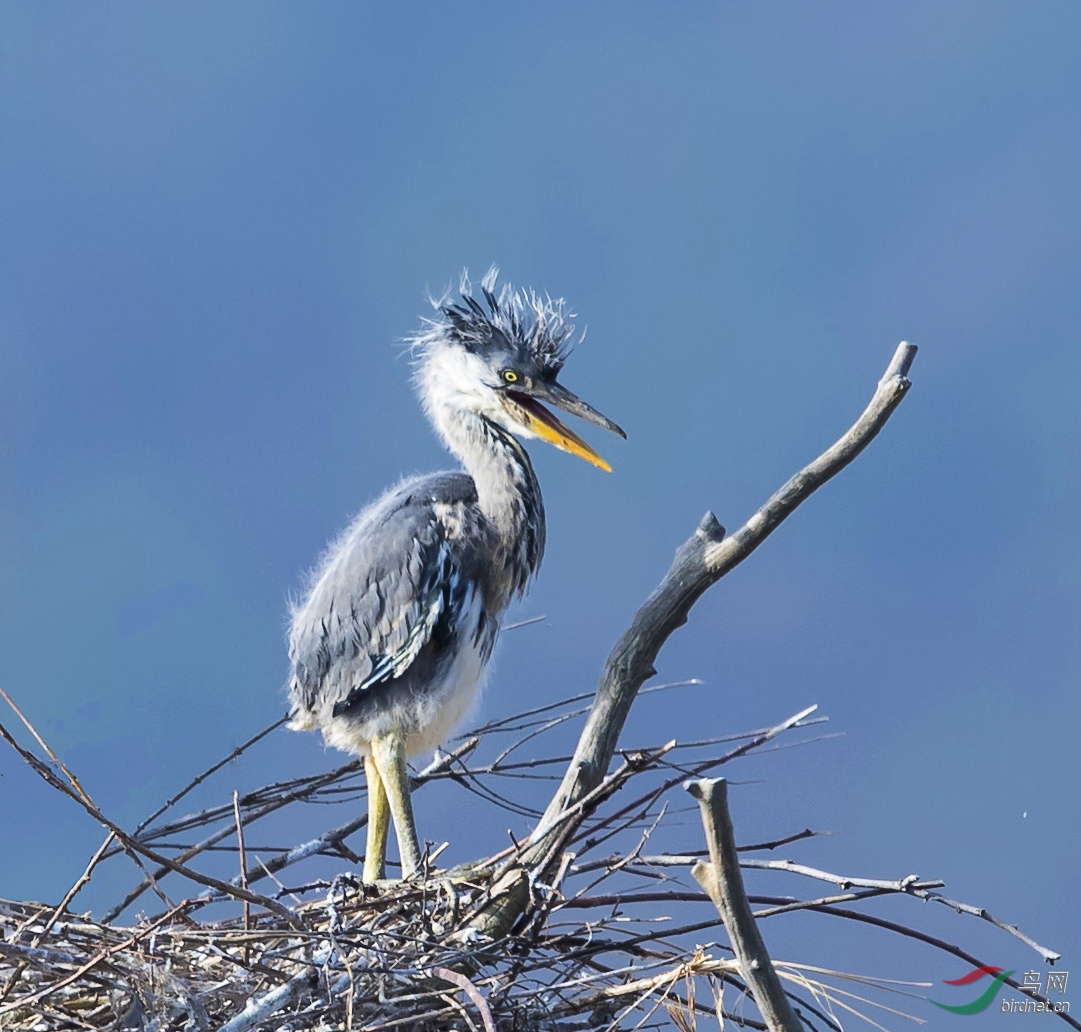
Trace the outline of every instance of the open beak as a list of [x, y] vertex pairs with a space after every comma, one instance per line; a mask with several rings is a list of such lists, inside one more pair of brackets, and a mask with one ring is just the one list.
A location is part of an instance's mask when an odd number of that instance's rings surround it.
[[505, 396], [515, 406], [516, 414], [532, 433], [559, 448], [583, 459], [606, 472], [611, 472], [611, 466], [583, 440], [563, 423], [541, 403], [540, 399], [626, 438], [625, 432], [616, 424], [559, 384], [538, 384], [528, 393], [506, 389]]

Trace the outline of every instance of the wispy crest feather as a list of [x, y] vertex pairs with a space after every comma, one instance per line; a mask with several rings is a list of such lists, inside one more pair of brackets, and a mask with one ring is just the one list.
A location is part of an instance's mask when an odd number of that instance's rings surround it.
[[569, 310], [564, 299], [539, 294], [532, 288], [517, 290], [507, 281], [497, 288], [498, 267], [493, 265], [480, 282], [480, 299], [474, 296], [472, 283], [467, 270], [463, 270], [456, 299], [449, 290], [440, 297], [430, 297], [430, 303], [440, 314], [439, 318], [423, 318], [421, 331], [406, 341], [414, 355], [422, 356], [431, 349], [454, 342], [474, 353], [484, 355], [489, 349], [506, 347], [506, 342], [514, 343], [526, 351], [546, 371], [554, 376], [560, 371], [570, 352], [576, 328], [573, 323], [576, 314]]

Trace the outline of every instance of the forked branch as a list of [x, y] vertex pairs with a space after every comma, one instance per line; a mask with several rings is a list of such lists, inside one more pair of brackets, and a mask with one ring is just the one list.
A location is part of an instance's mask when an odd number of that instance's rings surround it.
[[804, 500], [851, 462], [876, 437], [911, 386], [907, 375], [917, 351], [915, 344], [900, 343], [871, 400], [859, 419], [837, 442], [789, 480], [730, 538], [711, 511], [705, 514], [694, 533], [679, 547], [666, 577], [634, 615], [630, 626], [615, 644], [605, 664], [595, 699], [575, 752], [561, 784], [531, 838], [525, 861], [535, 864], [549, 852], [551, 836], [556, 833], [561, 815], [599, 785], [606, 774], [631, 705], [643, 683], [655, 673], [653, 663], [670, 634], [685, 623], [695, 602], [712, 585], [751, 554]]

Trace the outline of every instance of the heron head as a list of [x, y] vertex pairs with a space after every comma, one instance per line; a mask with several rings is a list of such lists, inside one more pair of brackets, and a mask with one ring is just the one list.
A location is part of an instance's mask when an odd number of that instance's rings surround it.
[[468, 280], [463, 278], [458, 299], [453, 302], [445, 298], [434, 303], [442, 318], [425, 320], [424, 331], [411, 341], [421, 356], [417, 378], [425, 404], [438, 426], [456, 411], [476, 414], [512, 433], [525, 438], [539, 438], [610, 472], [612, 467], [581, 438], [554, 415], [547, 406], [553, 406], [626, 438], [621, 428], [563, 386], [557, 379], [570, 349], [574, 327], [563, 300], [515, 289], [506, 283], [496, 292], [497, 269], [493, 267], [481, 282], [481, 301], [474, 297]]

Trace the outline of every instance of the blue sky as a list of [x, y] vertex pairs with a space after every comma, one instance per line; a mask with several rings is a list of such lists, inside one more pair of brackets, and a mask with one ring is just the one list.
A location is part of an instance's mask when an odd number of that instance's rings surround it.
[[[592, 686], [609, 647], [706, 507], [732, 528], [859, 413], [900, 338], [920, 344], [911, 394], [875, 445], [704, 600], [661, 656], [660, 677], [704, 679], [675, 706], [642, 700], [624, 741], [761, 727], [817, 701], [844, 737], [749, 763], [731, 802], [747, 839], [810, 825], [837, 833], [792, 851], [805, 862], [866, 875], [946, 877], [950, 892], [1021, 926], [1077, 962], [1081, 897], [1078, 508], [1081, 232], [1081, 11], [1075, 3], [416, 5], [301, 4], [5, 5], [0, 12], [0, 679], [113, 815], [129, 823], [282, 709], [285, 602], [330, 535], [401, 473], [449, 465], [413, 399], [399, 342], [425, 310], [425, 292], [498, 261], [508, 279], [567, 296], [590, 332], [565, 369], [565, 383], [628, 429], [629, 441], [599, 440], [614, 475], [533, 446], [551, 524], [546, 567], [517, 616], [549, 619], [504, 641], [481, 713], [492, 716]], [[0, 753], [0, 813], [11, 848], [0, 854], [0, 895], [56, 899], [101, 838], [89, 821]], [[954, 978], [938, 957], [799, 918], [770, 929], [778, 955], [911, 977]], [[312, 737], [282, 734], [220, 790], [339, 762]], [[1036, 955], [973, 921], [925, 919], [998, 965], [1026, 969]], [[476, 811], [476, 850], [504, 843], [505, 817]], [[88, 889], [86, 907], [111, 897], [129, 876], [119, 868]], [[445, 812], [420, 802], [431, 837], [455, 827]]]

